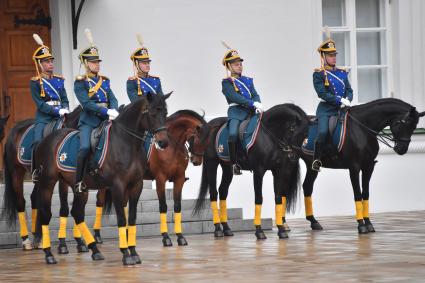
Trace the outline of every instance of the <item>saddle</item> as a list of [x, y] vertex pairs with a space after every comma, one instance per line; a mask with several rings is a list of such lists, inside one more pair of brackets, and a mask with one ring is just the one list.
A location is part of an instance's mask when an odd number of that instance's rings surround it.
[[60, 118], [54, 120], [50, 122], [44, 127], [43, 132], [43, 138], [47, 136], [53, 132], [54, 131], [60, 129], [64, 127], [64, 117], [60, 117]]
[[109, 120], [105, 120], [96, 128], [91, 132], [90, 141], [91, 149], [93, 153], [96, 151], [98, 144], [99, 146], [100, 139], [104, 130], [107, 125], [109, 125]]
[[[337, 127], [338, 123], [343, 121], [345, 116], [343, 115], [339, 115], [335, 116], [331, 116], [329, 119], [328, 128], [328, 137], [333, 135], [334, 132]], [[317, 116], [312, 115], [308, 115], [309, 121], [310, 122], [309, 125], [314, 125], [318, 123], [318, 119]]]

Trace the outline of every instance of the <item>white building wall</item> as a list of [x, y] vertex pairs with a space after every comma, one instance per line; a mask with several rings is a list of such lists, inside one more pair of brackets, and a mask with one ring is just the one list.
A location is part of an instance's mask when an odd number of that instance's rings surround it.
[[[70, 97], [73, 93], [72, 81], [79, 71], [78, 52], [88, 45], [83, 32], [86, 27], [91, 29], [103, 60], [101, 72], [111, 78], [113, 89], [120, 103], [128, 103], [125, 87], [126, 79], [133, 74], [130, 55], [137, 46], [135, 33], [142, 33], [152, 58], [152, 73], [161, 77], [164, 92], [175, 91], [168, 102], [170, 114], [179, 109], [205, 110], [207, 117], [225, 116], [227, 109], [225, 99], [221, 92], [221, 79], [225, 76], [221, 60], [225, 50], [219, 40], [224, 40], [239, 51], [244, 60], [245, 75], [254, 77], [257, 90], [267, 108], [279, 103], [294, 102], [310, 113], [314, 113], [318, 100], [312, 86], [312, 69], [320, 64], [316, 50], [321, 38], [321, 1], [310, 0], [294, 1], [269, 1], [237, 0], [233, 1], [179, 0], [136, 1], [90, 0], [85, 3], [80, 19], [78, 34], [78, 50], [72, 50], [71, 15], [69, 1], [51, 1], [53, 23], [58, 23], [59, 32], [52, 30], [53, 50], [60, 49], [62, 71], [66, 75]], [[400, 1], [393, 0], [391, 5], [393, 22], [394, 97], [399, 97], [425, 110], [424, 85], [424, 19], [419, 16], [425, 12], [425, 5], [420, 0]], [[371, 212], [416, 209], [424, 209], [425, 191], [421, 182], [421, 165], [425, 153], [421, 152], [400, 157], [390, 154], [381, 155], [372, 180]], [[323, 169], [315, 185], [314, 204], [318, 216], [349, 214], [354, 214], [353, 195], [347, 171]], [[254, 200], [252, 176], [248, 171], [242, 176], [234, 178], [229, 196], [229, 207], [243, 207], [245, 217], [253, 217]], [[271, 174], [266, 174], [264, 182], [264, 201], [263, 216], [274, 217], [273, 190]], [[184, 197], [196, 197], [202, 168], [190, 166], [186, 174], [191, 179], [185, 184]], [[300, 209], [295, 217], [304, 216]], [[399, 190], [404, 190], [403, 196], [399, 196]]]

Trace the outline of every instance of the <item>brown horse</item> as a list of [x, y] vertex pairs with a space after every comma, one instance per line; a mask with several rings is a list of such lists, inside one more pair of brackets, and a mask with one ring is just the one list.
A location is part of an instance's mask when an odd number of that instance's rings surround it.
[[[31, 164], [24, 165], [18, 161], [18, 145], [21, 138], [28, 128], [36, 122], [32, 119], [27, 119], [19, 122], [13, 127], [8, 136], [4, 149], [4, 173], [5, 177], [4, 206], [4, 210], [1, 218], [5, 218], [8, 224], [13, 225], [18, 214], [20, 226], [20, 234], [24, 250], [31, 250], [33, 246], [28, 236], [28, 231], [25, 210], [25, 202], [23, 185], [25, 173], [30, 171]], [[76, 128], [78, 123], [81, 107], [78, 107], [63, 119], [63, 126], [70, 128]], [[31, 195], [32, 217], [32, 224], [31, 231], [34, 235], [36, 231], [36, 226], [37, 212], [35, 196], [36, 196], [37, 185], [35, 184]], [[64, 184], [59, 184], [61, 194], [67, 193], [68, 189]], [[61, 211], [61, 216], [65, 212]]]
[[0, 118], [0, 141], [1, 143], [3, 139], [5, 134], [5, 127], [9, 118], [9, 115], [3, 118]]
[[[154, 134], [155, 144], [161, 148], [166, 148], [168, 144], [165, 122], [167, 110], [165, 101], [171, 94], [162, 96], [148, 95], [126, 106], [117, 119], [110, 123], [108, 139], [108, 150], [100, 167], [88, 166], [84, 176], [84, 181], [88, 188], [93, 190], [106, 189], [110, 190], [117, 215], [119, 236], [119, 248], [123, 255], [123, 265], [133, 265], [142, 261], [136, 251], [136, 226], [137, 204], [142, 190], [143, 178], [147, 165], [146, 155], [142, 145], [144, 141], [143, 133], [148, 130]], [[51, 218], [51, 204], [54, 187], [57, 181], [61, 180], [69, 186], [73, 187], [75, 180], [75, 171], [62, 169], [57, 162], [57, 153], [64, 139], [74, 133], [68, 129], [62, 129], [50, 135], [41, 142], [36, 151], [36, 168], [40, 170], [37, 199], [40, 216], [39, 219], [42, 226], [42, 246], [47, 264], [57, 263], [52, 253], [48, 226]], [[98, 249], [95, 241], [85, 222], [85, 206], [87, 201], [88, 193], [76, 193], [74, 197], [71, 213], [88, 246], [92, 253], [92, 260], [104, 260], [103, 256]], [[129, 202], [128, 239], [126, 229], [127, 221], [124, 214], [124, 208], [127, 198]]]
[[[167, 118], [166, 124], [170, 142], [168, 147], [164, 150], [159, 150], [153, 147], [151, 153], [148, 163], [149, 167], [144, 177], [145, 180], [156, 180], [156, 189], [159, 201], [160, 219], [160, 232], [163, 238], [162, 241], [164, 246], [172, 246], [172, 242], [168, 234], [167, 219], [167, 207], [165, 191], [165, 185], [167, 180], [173, 182], [174, 215], [174, 231], [177, 236], [177, 241], [179, 246], [187, 245], [187, 241], [183, 235], [181, 220], [181, 198], [183, 185], [187, 179], [185, 173], [189, 160], [196, 166], [202, 164], [203, 154], [207, 145], [208, 135], [209, 131], [206, 122], [203, 117], [191, 110], [180, 110]], [[94, 227], [95, 237], [98, 242], [101, 242], [100, 230], [101, 226], [102, 207], [106, 205], [108, 211], [110, 204], [110, 198], [105, 198], [106, 190], [98, 190], [97, 203], [96, 219]]]

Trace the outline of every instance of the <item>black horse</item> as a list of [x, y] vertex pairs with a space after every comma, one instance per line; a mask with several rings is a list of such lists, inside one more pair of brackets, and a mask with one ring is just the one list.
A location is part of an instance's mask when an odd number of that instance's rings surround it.
[[[243, 170], [253, 170], [253, 176], [255, 196], [255, 215], [254, 224], [256, 228], [255, 234], [258, 240], [266, 238], [261, 226], [262, 184], [264, 175], [267, 170], [271, 170], [274, 178], [274, 187], [276, 210], [276, 222], [279, 238], [288, 238], [287, 234], [282, 224], [283, 210], [282, 197], [286, 197], [288, 208], [295, 202], [299, 185], [299, 159], [295, 151], [302, 143], [307, 133], [308, 127], [308, 118], [305, 112], [297, 106], [292, 104], [283, 104], [275, 106], [264, 113], [261, 122], [256, 141], [248, 155], [240, 149], [238, 153], [238, 161]], [[221, 117], [213, 120], [208, 123], [210, 130], [209, 145], [204, 154], [204, 161], [200, 189], [194, 213], [199, 213], [203, 206], [206, 195], [209, 191], [216, 237], [229, 236], [233, 234], [227, 222], [227, 212], [226, 201], [229, 187], [233, 177], [231, 164], [220, 159], [217, 154], [214, 143], [219, 128], [228, 121], [226, 117]], [[222, 168], [222, 180], [217, 193], [216, 180], [218, 165]], [[220, 215], [217, 206], [218, 192], [220, 200]], [[220, 222], [223, 228], [221, 229]]]
[[[168, 139], [165, 124], [167, 110], [165, 101], [171, 94], [162, 96], [154, 95], [148, 95], [126, 106], [118, 118], [112, 122], [109, 137], [109, 148], [102, 167], [94, 170], [88, 168], [84, 177], [87, 187], [94, 190], [105, 189], [111, 190], [112, 198], [116, 211], [119, 230], [119, 246], [123, 256], [123, 265], [133, 265], [141, 262], [136, 250], [136, 222], [137, 204], [142, 190], [144, 173], [147, 167], [146, 155], [142, 146], [144, 141], [143, 135], [147, 129], [154, 134], [155, 140], [159, 147], [164, 148], [168, 147]], [[36, 152], [36, 165], [40, 172], [38, 195], [38, 206], [42, 228], [43, 246], [47, 264], [57, 263], [51, 251], [48, 225], [51, 218], [51, 202], [53, 190], [57, 181], [61, 180], [69, 186], [73, 187], [75, 180], [75, 172], [64, 171], [56, 164], [56, 153], [60, 144], [72, 130], [62, 129], [52, 134], [42, 141]], [[87, 193], [75, 194], [71, 213], [87, 244], [92, 253], [92, 260], [104, 260], [103, 256], [97, 248], [95, 240], [84, 221], [85, 215], [84, 213], [88, 195]], [[124, 210], [127, 199], [129, 203], [128, 239], [126, 227], [127, 223]]]
[[[354, 193], [354, 197], [356, 209], [356, 217], [358, 224], [358, 232], [362, 234], [375, 231], [369, 217], [369, 184], [374, 168], [379, 148], [378, 139], [389, 145], [386, 140], [392, 140], [395, 144], [393, 148], [397, 154], [402, 155], [407, 152], [413, 131], [415, 130], [420, 117], [424, 116], [425, 112], [418, 113], [415, 108], [411, 105], [398, 99], [390, 98], [376, 100], [368, 103], [352, 107], [347, 110], [347, 125], [345, 143], [341, 151], [335, 155], [329, 155], [322, 158], [323, 167], [338, 169], [349, 169], [350, 177]], [[307, 170], [303, 186], [305, 204], [306, 218], [310, 222], [312, 230], [321, 230], [322, 226], [314, 217], [311, 197], [313, 190], [314, 181], [319, 173], [311, 169], [312, 160], [312, 156], [301, 152], [301, 157], [305, 162]], [[388, 126], [393, 136], [387, 135], [381, 131]], [[362, 189], [361, 191], [359, 179], [360, 171], [362, 172]]]
[[[23, 186], [25, 173], [30, 171], [30, 166], [26, 166], [20, 163], [17, 158], [18, 154], [18, 148], [19, 141], [27, 129], [36, 122], [32, 119], [28, 119], [19, 122], [12, 128], [8, 136], [4, 149], [4, 169], [5, 189], [3, 203], [4, 201], [4, 210], [1, 217], [6, 219], [9, 225], [14, 224], [17, 216], [19, 214], [20, 231], [20, 235], [22, 239], [24, 250], [30, 250], [34, 247], [28, 236], [28, 231], [25, 210], [25, 202]], [[37, 184], [35, 184], [31, 195], [32, 217], [32, 223], [31, 232], [35, 235], [34, 245], [37, 249], [39, 238], [36, 234], [36, 221], [37, 217], [36, 198]], [[82, 108], [79, 106], [63, 118], [64, 127], [76, 129]], [[67, 195], [68, 187], [61, 183], [59, 185], [60, 193]], [[68, 212], [60, 211], [60, 216], [67, 216]], [[78, 248], [84, 250], [84, 242]]]

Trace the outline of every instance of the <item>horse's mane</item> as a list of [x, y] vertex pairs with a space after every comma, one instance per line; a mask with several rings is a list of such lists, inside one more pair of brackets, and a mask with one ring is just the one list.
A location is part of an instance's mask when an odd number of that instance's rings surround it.
[[386, 104], [390, 103], [398, 105], [401, 107], [406, 108], [406, 110], [407, 110], [413, 107], [413, 106], [408, 103], [396, 98], [380, 98], [382, 99], [377, 99], [370, 102], [365, 103], [360, 105], [358, 105], [351, 107], [351, 110], [358, 110], [373, 109], [374, 106], [383, 105], [381, 104]]
[[300, 120], [308, 120], [308, 117], [304, 110], [303, 110], [298, 106], [292, 103], [286, 103], [282, 104], [279, 104], [274, 106], [265, 112], [264, 113], [263, 119], [267, 119], [272, 117], [279, 113], [279, 114], [283, 111], [287, 111], [289, 115], [293, 116], [297, 116]]
[[185, 110], [180, 110], [174, 113], [168, 117], [167, 116], [167, 121], [174, 120], [181, 116], [186, 115], [191, 116], [201, 121], [203, 125], [204, 124], [206, 123], [204, 116], [202, 116], [196, 112], [192, 110], [184, 109]]

